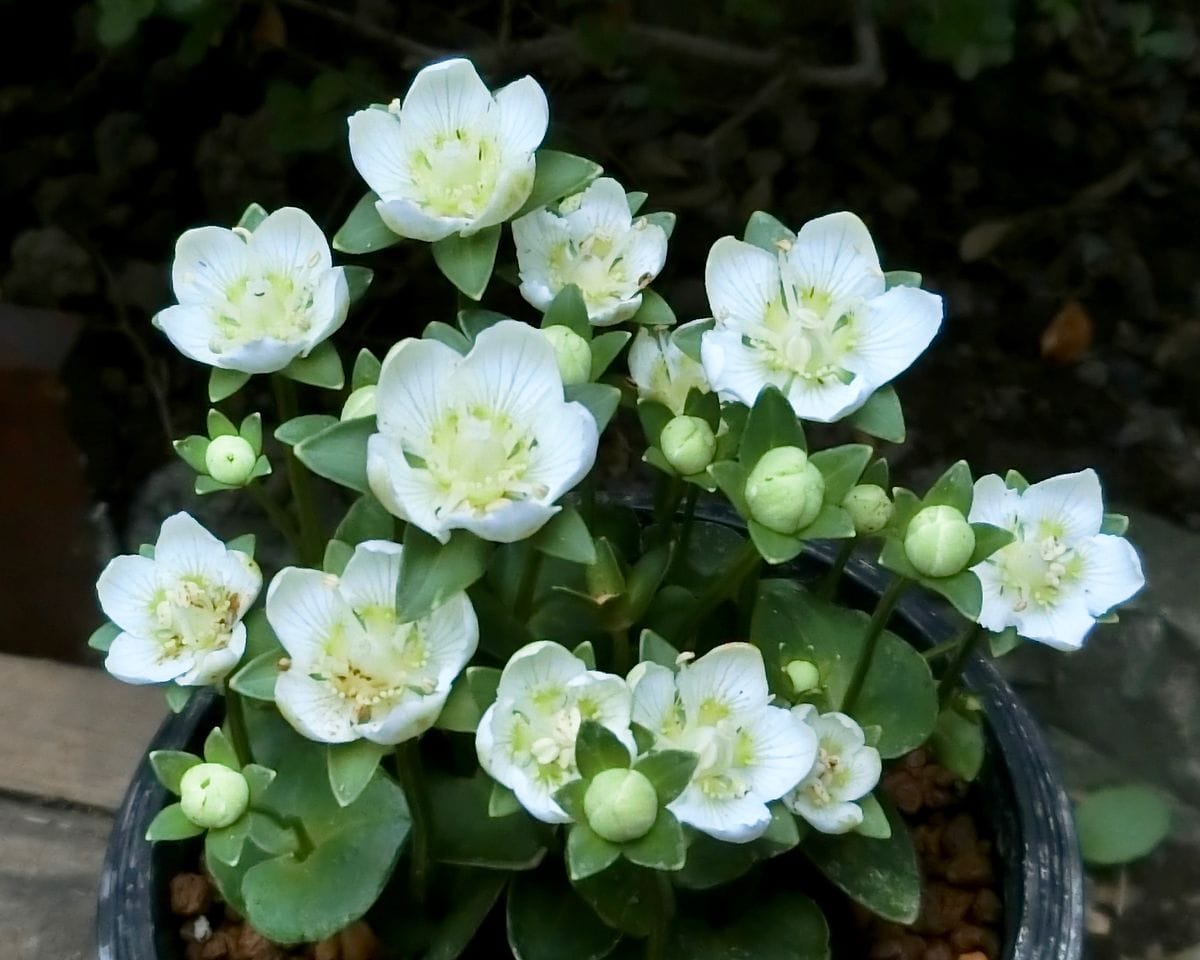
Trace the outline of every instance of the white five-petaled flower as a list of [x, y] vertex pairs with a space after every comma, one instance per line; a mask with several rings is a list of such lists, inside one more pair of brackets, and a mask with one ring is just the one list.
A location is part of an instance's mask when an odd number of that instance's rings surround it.
[[485, 712], [476, 731], [476, 748], [481, 767], [495, 780], [512, 790], [523, 807], [534, 817], [547, 823], [566, 823], [571, 819], [552, 797], [559, 788], [580, 776], [575, 758], [575, 742], [581, 723], [588, 719], [609, 728], [633, 754], [637, 750], [630, 730], [631, 694], [623, 678], [588, 669], [584, 662], [560, 645], [549, 641], [536, 641], [515, 652], [503, 670], [494, 704]]
[[875, 391], [905, 370], [927, 346], [939, 328], [943, 312], [941, 297], [913, 287], [898, 286], [888, 290], [868, 228], [856, 215], [842, 211], [807, 222], [787, 248], [773, 253], [729, 236], [718, 240], [708, 255], [705, 283], [716, 326], [702, 340], [702, 360], [710, 381], [722, 396], [751, 406], [764, 386], [773, 385], [783, 391], [799, 418], [830, 423], [860, 408]]
[[333, 267], [328, 241], [309, 215], [298, 208], [285, 207], [271, 213], [249, 234], [244, 230], [207, 226], [186, 231], [178, 240], [172, 270], [172, 284], [178, 303], [156, 314], [154, 322], [186, 357], [214, 367], [254, 374], [279, 371], [295, 359], [306, 355], [341, 327], [347, 315], [350, 297], [343, 267]]
[[581, 403], [564, 401], [564, 389], [553, 348], [536, 328], [505, 319], [481, 332], [466, 357], [436, 340], [405, 340], [395, 346], [384, 361], [376, 394], [379, 432], [368, 443], [368, 475], [371, 489], [389, 511], [445, 542], [453, 529], [465, 529], [488, 541], [515, 542], [534, 534], [560, 509], [555, 502], [585, 476], [595, 460], [599, 436], [596, 420]]
[[835, 712], [820, 714], [812, 704], [801, 704], [792, 708], [792, 714], [808, 725], [815, 733], [818, 745], [817, 758], [811, 771], [784, 799], [785, 805], [819, 831], [828, 834], [847, 833], [863, 822], [864, 813], [857, 801], [868, 795], [878, 782], [881, 772], [881, 758], [877, 749], [866, 745], [863, 729], [846, 714]]
[[341, 577], [310, 569], [284, 568], [273, 580], [267, 592], [266, 611], [270, 623], [291, 662], [276, 680], [275, 701], [282, 715], [305, 737], [319, 742], [339, 743], [362, 739], [389, 746], [417, 737], [431, 727], [442, 710], [452, 683], [477, 649], [478, 622], [466, 593], [457, 593], [417, 622], [406, 622], [395, 601], [403, 547], [386, 541], [369, 541], [358, 544]]
[[817, 754], [817, 738], [810, 728], [787, 710], [769, 705], [770, 697], [761, 652], [747, 642], [720, 645], [692, 663], [682, 665], [677, 672], [649, 661], [637, 665], [629, 676], [633, 694], [633, 720], [655, 735], [655, 749], [680, 749], [695, 753], [700, 758], [691, 782], [668, 807], [680, 821], [717, 839], [740, 844], [761, 836], [772, 820], [767, 804], [782, 797], [810, 772]]
[[983, 601], [978, 623], [989, 630], [1001, 631], [1012, 625], [1020, 635], [1061, 650], [1078, 649], [1097, 618], [1134, 595], [1145, 583], [1140, 561], [1132, 545], [1124, 537], [1102, 534], [1103, 504], [1100, 483], [1096, 471], [1089, 469], [1076, 473], [1057, 476], [1029, 486], [1023, 491], [1009, 488], [1001, 477], [989, 474], [976, 480], [969, 521], [991, 524], [1014, 533], [1015, 540], [972, 568], [982, 584]]
[[100, 575], [96, 588], [105, 615], [122, 631], [113, 641], [105, 662], [106, 669], [121, 681], [138, 684], [173, 682], [186, 686], [213, 684], [223, 679], [239, 661], [246, 646], [246, 629], [241, 620], [262, 588], [259, 568], [247, 554], [228, 548], [188, 514], [180, 512], [163, 521], [153, 558], [131, 554], [114, 558]]
[[349, 118], [349, 142], [352, 159], [360, 174], [379, 198], [375, 206], [384, 223], [399, 236], [433, 242], [454, 234], [468, 236], [509, 219], [531, 193], [535, 170], [534, 152], [544, 138], [548, 123], [548, 106], [544, 92], [537, 82], [527, 75], [491, 94], [467, 59], [453, 59], [427, 66], [418, 73], [402, 103], [359, 111]]
[[562, 200], [557, 213], [548, 209], [536, 210], [512, 222], [521, 280], [520, 293], [531, 305], [544, 312], [561, 290], [572, 283], [581, 291], [591, 325], [610, 326], [632, 317], [642, 304], [641, 290], [661, 272], [667, 253], [667, 232], [644, 217], [633, 218], [623, 187], [611, 178], [598, 178], [581, 193]]
[[[685, 354], [674, 341], [671, 331], [658, 329], [652, 331], [642, 326], [638, 331], [630, 348], [628, 363], [630, 376], [638, 389], [639, 399], [655, 401], [666, 406], [677, 416], [683, 413], [688, 394], [693, 389], [707, 393], [711, 390], [702, 365]], [[676, 328], [676, 334], [705, 321], [700, 320]]]

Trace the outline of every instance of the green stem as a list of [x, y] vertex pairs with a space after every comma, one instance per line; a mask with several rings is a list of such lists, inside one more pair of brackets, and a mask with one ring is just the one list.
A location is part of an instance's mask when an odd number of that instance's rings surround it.
[[757, 548], [751, 540], [747, 540], [729, 562], [726, 567], [712, 578], [693, 606], [691, 612], [677, 633], [677, 638], [690, 650], [693, 645], [693, 635], [701, 623], [727, 598], [735, 595], [745, 579], [756, 571], [762, 560]]
[[[321, 562], [322, 539], [310, 473], [296, 457], [292, 448], [285, 445], [285, 456], [294, 505], [299, 523], [300, 561], [313, 567]], [[275, 393], [277, 414], [281, 423], [292, 419], [299, 413], [295, 388], [291, 380], [276, 373], [272, 378]]]
[[410, 833], [410, 856], [411, 860], [410, 889], [413, 898], [419, 903], [424, 903], [427, 895], [428, 875], [430, 864], [430, 842], [432, 827], [429, 799], [420, 758], [418, 741], [414, 738], [397, 745], [395, 753], [398, 778], [408, 803], [411, 820]]
[[938, 690], [939, 706], [945, 706], [960, 684], [962, 672], [966, 662], [985, 632], [978, 624], [971, 622], [956, 640], [957, 648], [954, 657], [947, 666], [939, 681]]
[[223, 684], [226, 703], [226, 724], [229, 739], [238, 757], [239, 761], [243, 766], [254, 761], [253, 755], [245, 723], [244, 706], [240, 695], [230, 687], [228, 677]]
[[654, 871], [655, 881], [655, 903], [654, 915], [656, 921], [647, 939], [645, 956], [646, 960], [664, 960], [668, 957], [669, 935], [674, 913], [674, 898], [670, 883], [663, 871]]
[[955, 651], [959, 648], [961, 641], [961, 637], [955, 637], [948, 640], [944, 641], [926, 650], [922, 651], [922, 656], [926, 661], [931, 662], [941, 658], [947, 654]]
[[826, 600], [831, 600], [835, 595], [845, 567], [853, 552], [858, 541], [854, 538], [849, 538], [842, 542], [829, 569], [817, 589], [817, 595]]
[[613, 672], [620, 676], [625, 676], [633, 666], [633, 656], [628, 629], [614, 629], [609, 632], [612, 643]]
[[699, 487], [690, 483], [684, 502], [684, 514], [680, 524], [677, 547], [672, 563], [672, 570], [668, 571], [667, 578], [681, 564], [686, 562], [687, 555], [694, 524], [695, 509], [699, 491]]
[[299, 556], [301, 552], [301, 544], [298, 532], [295, 525], [287, 511], [271, 496], [260, 482], [256, 481], [245, 487], [253, 498], [259, 505], [268, 518], [285, 539], [295, 555]]
[[902, 595], [912, 583], [908, 578], [897, 576], [890, 583], [880, 598], [868, 624], [862, 652], [860, 656], [842, 702], [841, 710], [846, 713], [850, 713], [861, 691], [866, 675], [873, 660], [878, 641], [895, 607]]
[[525, 565], [515, 599], [514, 612], [517, 620], [521, 623], [526, 623], [533, 609], [533, 602], [537, 583], [543, 564], [544, 554], [535, 548], [531, 548], [531, 554]]

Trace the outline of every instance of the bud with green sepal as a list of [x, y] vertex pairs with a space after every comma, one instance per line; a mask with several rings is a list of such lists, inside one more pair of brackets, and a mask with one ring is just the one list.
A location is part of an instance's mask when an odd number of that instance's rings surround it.
[[542, 328], [542, 333], [553, 349], [564, 387], [588, 382], [591, 378], [591, 372], [593, 356], [589, 341], [567, 326], [556, 324]]
[[711, 492], [717, 488], [707, 469], [714, 460], [730, 453], [730, 440], [736, 436], [724, 418], [720, 402], [716, 394], [695, 388], [688, 392], [682, 411], [678, 416], [664, 403], [648, 399], [638, 401], [638, 412], [647, 440], [647, 447], [642, 459], [669, 476], [676, 477]]
[[821, 674], [816, 664], [811, 661], [798, 659], [790, 661], [784, 665], [784, 671], [793, 688], [794, 693], [798, 696], [810, 693], [819, 689], [821, 684]]
[[271, 472], [270, 462], [262, 452], [262, 428], [261, 415], [257, 413], [249, 415], [237, 426], [216, 408], [209, 410], [207, 421], [208, 436], [194, 435], [174, 442], [174, 448], [179, 456], [196, 471], [195, 491], [201, 495], [223, 490], [238, 489]]
[[[541, 329], [553, 348], [565, 386], [577, 386], [598, 380], [632, 337], [628, 331], [608, 331], [598, 335], [589, 320], [587, 307], [577, 285], [569, 284], [559, 291], [547, 308], [542, 318]], [[460, 323], [466, 331], [468, 325], [460, 315]], [[497, 320], [502, 315], [492, 314]]]
[[853, 486], [842, 501], [842, 506], [849, 514], [854, 524], [856, 532], [859, 536], [866, 536], [878, 533], [886, 527], [893, 513], [893, 504], [887, 493], [882, 487], [872, 483], [861, 483]]
[[910, 521], [906, 530], [904, 542], [905, 554], [912, 565], [924, 576], [938, 578], [949, 577], [965, 569], [975, 549], [975, 534], [962, 512], [948, 505], [935, 505], [922, 508]]
[[681, 475], [685, 477], [702, 473], [712, 461], [716, 448], [716, 438], [713, 430], [705, 420], [694, 416], [682, 415], [674, 418], [664, 427], [659, 440], [663, 454], [670, 465]]
[[660, 871], [678, 871], [686, 862], [686, 843], [681, 824], [666, 807], [687, 787], [698, 760], [694, 754], [673, 750], [656, 752], [633, 761], [626, 746], [607, 728], [592, 721], [583, 721], [576, 739], [575, 756], [581, 777], [556, 791], [555, 800], [574, 822], [569, 831], [565, 850], [570, 878], [577, 882], [600, 872], [622, 857], [637, 865]]

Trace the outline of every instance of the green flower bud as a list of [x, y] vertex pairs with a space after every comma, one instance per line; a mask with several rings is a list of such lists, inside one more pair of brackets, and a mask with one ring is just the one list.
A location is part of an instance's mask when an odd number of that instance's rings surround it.
[[588, 341], [568, 327], [556, 324], [543, 328], [541, 332], [552, 346], [563, 383], [568, 386], [589, 382], [591, 376], [592, 350]]
[[886, 526], [893, 513], [893, 503], [883, 488], [873, 484], [860, 484], [851, 488], [843, 500], [842, 506], [849, 513], [858, 534], [875, 534]]
[[810, 524], [820, 511], [824, 497], [825, 483], [822, 474], [809, 460], [805, 452], [797, 447], [786, 446], [772, 449], [763, 456], [751, 471], [745, 487], [745, 496], [752, 518], [764, 526], [778, 533], [791, 535]]
[[202, 763], [188, 769], [183, 775], [180, 785], [180, 802], [184, 815], [195, 825], [209, 829], [226, 827], [238, 820], [246, 810], [249, 802], [249, 786], [244, 776], [239, 772], [223, 765], [214, 763]]
[[786, 664], [784, 670], [792, 684], [794, 691], [799, 694], [808, 692], [819, 687], [820, 683], [820, 672], [814, 663], [804, 660], [793, 660]]
[[377, 413], [376, 398], [376, 385], [367, 385], [354, 390], [348, 397], [341, 412], [340, 419], [344, 421], [373, 416]]
[[249, 480], [258, 456], [250, 443], [242, 437], [235, 435], [222, 435], [212, 440], [205, 453], [205, 466], [210, 476], [219, 482], [232, 486], [241, 486]]
[[698, 417], [684, 415], [675, 417], [667, 423], [660, 436], [660, 448], [671, 466], [681, 475], [690, 476], [704, 471], [712, 461], [716, 448], [716, 439], [713, 431], [706, 421]]
[[633, 769], [615, 768], [600, 772], [587, 788], [584, 798], [584, 809], [588, 824], [594, 832], [604, 839], [614, 843], [622, 843], [642, 837], [651, 829], [658, 815], [658, 798], [653, 786], [645, 775]]
[[904, 540], [905, 553], [912, 564], [925, 577], [948, 577], [963, 570], [975, 549], [975, 534], [962, 513], [951, 506], [941, 505], [927, 507], [918, 512], [909, 523]]

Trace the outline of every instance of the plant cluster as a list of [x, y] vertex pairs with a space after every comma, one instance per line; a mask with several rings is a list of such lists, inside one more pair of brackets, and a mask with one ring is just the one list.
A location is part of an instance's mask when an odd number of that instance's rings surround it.
[[[372, 276], [363, 266], [333, 266], [329, 241], [303, 210], [250, 208], [235, 228], [201, 227], [179, 237], [171, 276], [177, 300], [154, 323], [184, 355], [211, 368], [210, 400], [234, 405], [250, 376], [271, 375], [277, 400], [271, 421], [291, 483], [288, 504], [264, 488], [263, 414], [210, 413], [207, 432], [177, 442], [201, 493], [247, 489], [291, 544], [297, 560], [263, 584], [250, 536], [224, 544], [185, 513], [166, 519], [156, 544], [110, 562], [97, 586], [107, 623], [92, 639], [119, 680], [162, 685], [176, 709], [201, 686], [224, 695], [224, 718], [198, 755], [156, 752], [150, 763], [178, 799], [151, 823], [151, 841], [204, 835], [206, 863], [223, 895], [259, 932], [282, 943], [322, 939], [384, 900], [402, 954], [457, 957], [503, 896], [510, 949], [520, 958], [644, 956], [827, 956], [829, 933], [820, 908], [788, 883], [749, 886], [769, 860], [820, 872], [876, 914], [908, 923], [919, 908], [919, 878], [907, 828], [876, 790], [884, 762], [927, 742], [964, 778], [979, 772], [985, 741], [978, 705], [958, 688], [963, 662], [985, 637], [997, 654], [1025, 638], [1068, 650], [1143, 584], [1139, 561], [1089, 470], [1029, 484], [1017, 474], [977, 478], [959, 461], [922, 495], [893, 485], [871, 443], [810, 447], [804, 424], [847, 423], [865, 437], [901, 442], [905, 425], [892, 381], [923, 353], [942, 323], [943, 303], [910, 271], [883, 272], [868, 229], [853, 213], [832, 213], [791, 230], [764, 212], [712, 246], [703, 277], [713, 316], [682, 324], [653, 288], [676, 223], [583, 158], [540, 148], [549, 120], [545, 93], [530, 76], [490, 92], [466, 59], [423, 68], [404, 97], [349, 117], [350, 156], [370, 188], [331, 243], [349, 255], [420, 241], [461, 297], [453, 324], [437, 319], [380, 358], [358, 352], [340, 417], [301, 413], [295, 385], [347, 389], [334, 336]], [[603, 434], [626, 412], [635, 413], [657, 484], [653, 504], [637, 510], [600, 489], [597, 460]], [[917, 587], [940, 594], [963, 615], [962, 635], [922, 653], [887, 628], [902, 594]], [[857, 545], [872, 546], [892, 578], [871, 615], [837, 603], [839, 578]], [[494, 274], [513, 282], [541, 322], [534, 326], [478, 306]], [[813, 541], [840, 542], [822, 581], [802, 583], [789, 566]], [[356, 494], [331, 536], [322, 525], [316, 477]], [[753, 907], [729, 917], [705, 906], [728, 891], [757, 890]], [[515, 260], [499, 253], [507, 224]]]

